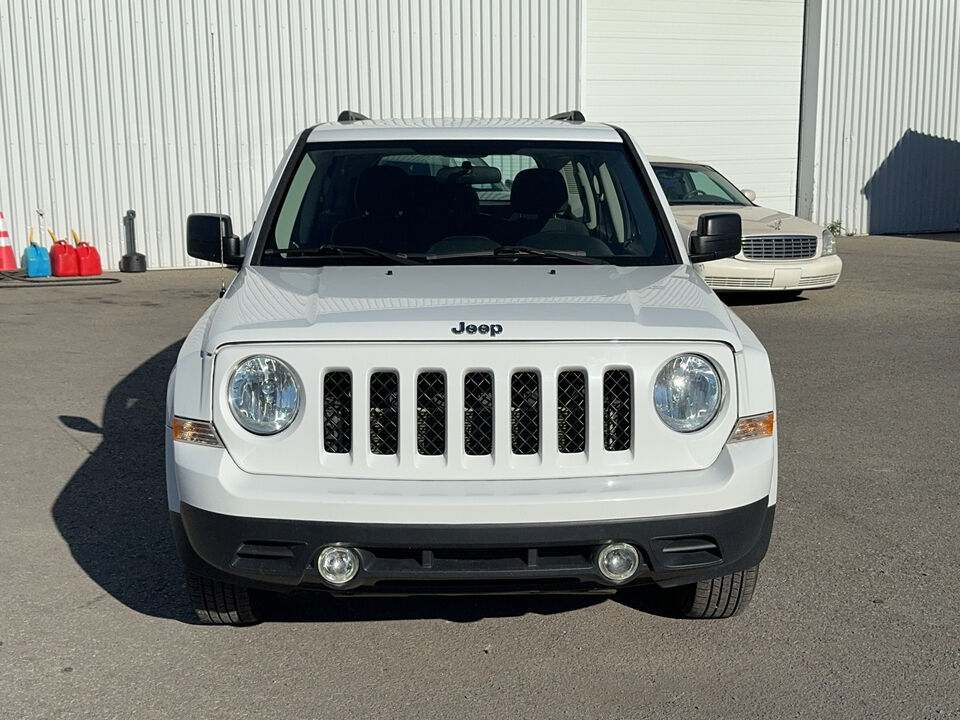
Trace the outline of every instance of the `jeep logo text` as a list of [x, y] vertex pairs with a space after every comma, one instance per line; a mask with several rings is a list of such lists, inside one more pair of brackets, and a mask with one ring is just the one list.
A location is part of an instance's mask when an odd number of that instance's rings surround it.
[[485, 335], [489, 334], [490, 337], [495, 337], [503, 332], [503, 327], [499, 324], [482, 324], [478, 325], [470, 324], [465, 324], [462, 320], [458, 326], [452, 327], [451, 330], [454, 334], [458, 335], [466, 333], [470, 335], [477, 334]]

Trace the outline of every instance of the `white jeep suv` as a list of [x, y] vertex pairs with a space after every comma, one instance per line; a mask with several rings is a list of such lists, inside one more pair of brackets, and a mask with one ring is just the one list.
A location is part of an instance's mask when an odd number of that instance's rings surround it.
[[622, 130], [567, 114], [546, 121], [372, 121], [346, 111], [338, 122], [306, 129], [287, 150], [248, 238], [238, 240], [226, 215], [191, 215], [186, 225], [189, 254], [240, 269], [224, 295], [206, 311], [184, 342], [169, 382], [166, 437], [167, 488], [171, 521], [195, 610], [202, 623], [256, 623], [267, 591], [314, 589], [343, 595], [518, 592], [623, 592], [655, 583], [680, 616], [727, 617], [747, 606], [770, 538], [776, 498], [777, 464], [774, 385], [766, 352], [754, 335], [707, 287], [690, 264], [739, 253], [741, 223], [737, 214], [705, 213], [687, 248], [649, 164]]

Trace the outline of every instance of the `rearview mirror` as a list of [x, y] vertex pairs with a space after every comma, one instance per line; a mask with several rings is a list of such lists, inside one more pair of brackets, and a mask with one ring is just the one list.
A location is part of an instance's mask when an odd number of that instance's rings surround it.
[[742, 225], [740, 216], [735, 213], [709, 213], [699, 216], [697, 231], [690, 235], [690, 249], [689, 253], [691, 262], [698, 263], [736, 256], [740, 252], [742, 240]]
[[187, 252], [192, 257], [217, 263], [223, 262], [226, 266], [239, 267], [242, 263], [244, 258], [239, 237], [233, 234], [231, 218], [227, 215], [213, 214], [190, 214], [187, 219]]
[[756, 194], [754, 190], [750, 189], [741, 189], [742, 194], [751, 202], [754, 202], [756, 199]]
[[502, 176], [501, 172], [497, 167], [483, 166], [474, 166], [465, 163], [460, 167], [444, 167], [439, 169], [435, 179], [442, 184], [474, 185], [479, 184], [491, 184], [500, 183]]

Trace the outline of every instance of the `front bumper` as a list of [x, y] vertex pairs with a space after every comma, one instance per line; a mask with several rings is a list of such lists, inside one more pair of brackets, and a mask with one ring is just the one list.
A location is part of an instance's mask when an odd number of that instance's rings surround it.
[[[629, 542], [639, 549], [643, 565], [628, 585], [655, 583], [663, 587], [691, 583], [757, 565], [765, 554], [771, 533], [775, 507], [763, 498], [747, 505], [717, 512], [680, 516], [587, 522], [493, 525], [410, 525], [299, 521], [231, 516], [203, 510], [184, 503], [170, 515], [177, 546], [185, 565], [196, 573], [243, 585], [283, 591], [303, 587], [348, 594], [386, 593], [391, 594], [509, 592], [580, 592], [621, 587], [604, 579], [593, 563], [600, 546], [612, 541]], [[361, 558], [361, 571], [348, 585], [333, 588], [323, 582], [315, 565], [321, 549], [331, 543], [356, 547]]]
[[707, 285], [716, 290], [726, 291], [735, 290], [798, 290], [825, 289], [836, 285], [842, 272], [842, 261], [839, 256], [833, 255], [798, 261], [755, 260], [731, 258], [704, 263], [697, 268]]

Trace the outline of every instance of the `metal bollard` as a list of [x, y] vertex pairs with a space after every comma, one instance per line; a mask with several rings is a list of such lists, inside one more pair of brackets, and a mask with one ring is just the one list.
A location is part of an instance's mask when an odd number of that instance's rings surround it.
[[121, 272], [144, 272], [147, 268], [145, 255], [136, 251], [136, 243], [134, 222], [136, 215], [135, 211], [131, 209], [127, 211], [123, 219], [124, 231], [126, 247], [126, 252], [121, 259], [119, 268]]

